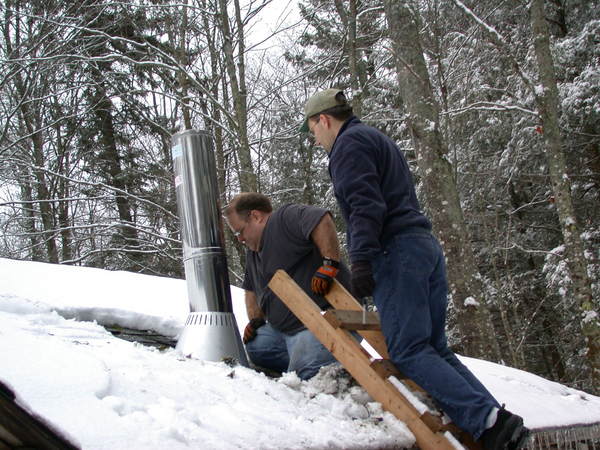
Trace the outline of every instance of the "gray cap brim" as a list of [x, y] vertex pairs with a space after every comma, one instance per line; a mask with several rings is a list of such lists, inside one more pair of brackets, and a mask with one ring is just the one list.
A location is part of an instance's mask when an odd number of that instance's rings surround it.
[[299, 130], [301, 133], [305, 133], [309, 131], [308, 122], [309, 118], [331, 108], [332, 108], [341, 104], [336, 99], [337, 94], [344, 91], [337, 88], [330, 88], [316, 93], [307, 100], [304, 110], [305, 119]]
[[300, 128], [299, 127], [299, 132], [301, 133], [305, 133], [309, 132], [308, 122], [308, 118], [306, 118], [303, 122]]

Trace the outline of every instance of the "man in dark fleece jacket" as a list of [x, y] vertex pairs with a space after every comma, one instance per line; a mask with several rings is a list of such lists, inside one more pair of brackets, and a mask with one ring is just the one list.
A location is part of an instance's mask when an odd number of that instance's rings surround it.
[[329, 156], [329, 170], [335, 194], [347, 226], [347, 242], [351, 265], [351, 284], [354, 295], [359, 298], [372, 296], [377, 307], [390, 358], [399, 369], [429, 393], [457, 425], [479, 439], [484, 449], [517, 449], [528, 436], [522, 418], [505, 410], [471, 372], [462, 364], [448, 347], [445, 331], [447, 300], [447, 286], [445, 261], [441, 246], [431, 232], [431, 224], [421, 211], [408, 165], [401, 151], [390, 138], [356, 118], [342, 91], [338, 89], [327, 89], [312, 96], [305, 105], [305, 120], [300, 131], [310, 131]]

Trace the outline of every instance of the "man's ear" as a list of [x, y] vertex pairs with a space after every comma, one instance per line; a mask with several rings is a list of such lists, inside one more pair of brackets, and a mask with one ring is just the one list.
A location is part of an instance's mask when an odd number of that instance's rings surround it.
[[255, 210], [257, 211], [255, 211], [256, 215], [257, 216], [255, 216], [259, 222], [260, 223], [266, 223], [267, 219], [268, 221], [269, 214], [262, 211]]
[[325, 128], [330, 129], [332, 125], [331, 117], [325, 114], [320, 114], [320, 118], [319, 119], [323, 126], [325, 126]]
[[319, 122], [322, 122], [322, 125], [327, 125], [328, 123], [328, 117], [324, 114], [319, 114]]
[[260, 223], [261, 222], [263, 218], [263, 214], [260, 211], [256, 210], [251, 210], [248, 217], [249, 219], [252, 217], [255, 219]]

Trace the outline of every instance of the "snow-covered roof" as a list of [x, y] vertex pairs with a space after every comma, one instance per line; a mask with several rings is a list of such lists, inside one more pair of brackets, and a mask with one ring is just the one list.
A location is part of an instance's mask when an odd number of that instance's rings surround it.
[[[185, 281], [121, 272], [0, 259], [0, 352], [2, 359], [0, 378], [16, 395], [16, 401], [27, 410], [43, 418], [76, 445], [85, 449], [148, 449], [209, 448], [214, 449], [399, 448], [413, 445], [414, 438], [405, 425], [373, 403], [366, 393], [337, 369], [327, 370], [308, 382], [301, 381], [292, 373], [273, 379], [247, 368], [185, 358], [174, 349], [163, 351], [119, 339], [107, 332], [103, 325], [155, 330], [165, 336], [176, 338], [189, 312]], [[600, 421], [600, 398], [519, 370], [480, 360], [462, 357], [463, 361], [507, 408], [524, 417], [527, 427], [552, 433], [556, 430], [578, 430], [597, 435]], [[247, 324], [242, 291], [232, 286], [234, 312], [241, 330]]]

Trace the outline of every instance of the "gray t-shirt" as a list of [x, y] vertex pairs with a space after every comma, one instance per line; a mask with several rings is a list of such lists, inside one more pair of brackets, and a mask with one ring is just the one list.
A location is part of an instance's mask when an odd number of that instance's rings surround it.
[[[267, 286], [276, 271], [282, 269], [323, 309], [327, 309], [329, 305], [325, 298], [313, 293], [311, 289], [311, 280], [316, 270], [322, 265], [323, 257], [320, 253], [310, 237], [313, 230], [328, 211], [322, 208], [307, 205], [289, 204], [281, 207], [270, 216], [263, 232], [261, 240], [261, 250], [257, 252], [248, 250], [246, 256], [246, 266], [243, 289], [254, 292], [259, 306], [262, 310], [268, 322], [276, 329], [284, 333], [293, 334], [305, 328], [303, 324]], [[340, 269], [336, 278], [347, 288], [349, 285], [350, 274], [346, 266], [340, 262]]]

